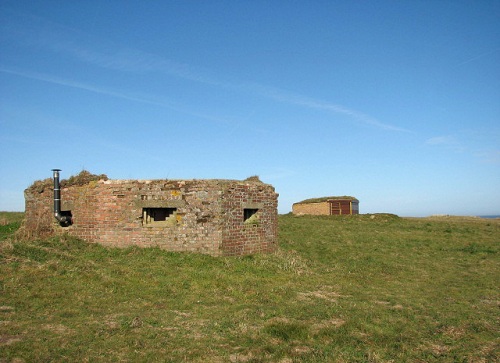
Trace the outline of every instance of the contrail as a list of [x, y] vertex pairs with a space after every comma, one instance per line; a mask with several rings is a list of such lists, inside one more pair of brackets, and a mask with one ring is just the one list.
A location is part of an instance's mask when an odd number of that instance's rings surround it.
[[[153, 54], [131, 49], [121, 49], [112, 53], [95, 51], [62, 39], [53, 39], [49, 43], [46, 39], [42, 45], [55, 52], [68, 54], [80, 61], [104, 68], [122, 72], [145, 73], [159, 73], [167, 76], [171, 76], [206, 85], [244, 93], [251, 93], [257, 96], [297, 106], [344, 115], [354, 120], [388, 131], [409, 132], [409, 130], [381, 122], [370, 116], [356, 110], [349, 109], [341, 105], [317, 100], [306, 96], [295, 95], [283, 90], [255, 83], [242, 83], [220, 79], [192, 69], [189, 65], [179, 63], [157, 56]], [[64, 82], [64, 84], [111, 95], [131, 100], [130, 96], [111, 91], [105, 91], [79, 84], [68, 84]], [[148, 100], [140, 99], [133, 99], [136, 101], [157, 104]]]
[[123, 99], [136, 102], [143, 103], [166, 108], [179, 112], [203, 119], [220, 124], [230, 125], [234, 126], [234, 124], [239, 122], [196, 112], [190, 111], [164, 100], [154, 100], [154, 97], [129, 95], [125, 93], [116, 91], [66, 79], [33, 72], [24, 72], [0, 67], [0, 72], [14, 75], [26, 78], [68, 87], [84, 90], [86, 91]]
[[345, 115], [351, 118], [379, 128], [392, 131], [407, 132], [411, 132], [410, 130], [383, 123], [370, 116], [358, 111], [344, 107], [344, 106], [332, 103], [317, 100], [309, 97], [291, 94], [285, 91], [274, 88], [267, 87], [256, 84], [249, 86], [249, 89], [253, 90], [256, 94], [285, 103], [317, 110], [327, 111], [332, 113]]
[[476, 60], [497, 52], [500, 48], [496, 48], [496, 49], [486, 52], [480, 54], [466, 60], [462, 62], [457, 64], [457, 66], [461, 66], [462, 65], [467, 64]]
[[0, 68], [0, 72], [14, 75], [30, 79], [32, 79], [50, 83], [84, 90], [91, 92], [102, 94], [134, 101], [140, 102], [153, 103], [150, 101], [134, 97], [118, 92], [100, 88], [90, 85], [61, 78], [42, 74], [38, 73], [28, 72], [22, 72], [4, 68]]

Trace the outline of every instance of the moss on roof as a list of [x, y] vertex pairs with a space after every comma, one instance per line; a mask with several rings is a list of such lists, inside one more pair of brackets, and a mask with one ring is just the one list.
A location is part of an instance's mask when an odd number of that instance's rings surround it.
[[61, 187], [67, 187], [76, 185], [81, 186], [85, 185], [91, 182], [92, 181], [104, 180], [108, 180], [108, 179], [107, 175], [103, 174], [98, 175], [94, 174], [91, 173], [85, 170], [82, 170], [78, 175], [74, 176], [72, 176], [66, 180], [62, 180], [61, 183]]
[[[61, 188], [64, 188], [74, 186], [82, 186], [94, 181], [104, 180], [111, 184], [116, 184], [132, 182], [136, 182], [140, 180], [110, 180], [105, 174], [95, 175], [83, 169], [79, 174], [60, 181]], [[244, 183], [259, 184], [271, 186], [272, 185], [263, 183], [258, 176], [251, 176], [244, 180], [215, 179], [187, 180], [170, 180], [166, 179], [146, 180], [141, 180], [141, 182], [164, 182], [167, 180], [171, 182], [182, 182], [186, 184], [197, 184], [204, 183], [208, 185], [230, 185], [236, 183]], [[53, 187], [53, 178], [47, 178], [47, 179], [35, 181], [31, 186], [26, 189], [29, 191], [42, 193], [45, 189]]]
[[331, 196], [327, 197], [313, 198], [307, 199], [293, 204], [303, 204], [316, 203], [325, 202], [331, 200], [348, 200], [352, 201], [359, 202], [359, 200], [351, 196]]
[[[75, 176], [71, 176], [69, 179], [60, 181], [61, 188], [77, 185], [81, 186], [87, 184], [92, 181], [103, 180], [108, 180], [108, 178], [105, 174], [97, 175], [91, 173], [83, 169], [79, 174]], [[53, 178], [47, 178], [47, 179], [35, 181], [27, 190], [36, 191], [41, 193], [47, 188], [53, 188]]]

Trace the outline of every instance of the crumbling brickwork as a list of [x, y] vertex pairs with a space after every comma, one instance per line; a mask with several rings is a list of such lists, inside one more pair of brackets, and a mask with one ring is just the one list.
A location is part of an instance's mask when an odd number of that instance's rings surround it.
[[186, 251], [204, 253], [215, 256], [248, 254], [274, 251], [277, 247], [277, 194], [272, 186], [256, 180], [237, 181], [229, 180], [92, 180], [82, 185], [61, 185], [61, 211], [71, 214], [73, 223], [67, 227], [61, 227], [53, 217], [53, 187], [40, 182], [25, 190], [26, 210], [24, 230], [33, 237], [67, 233], [87, 241], [116, 247], [138, 246], [145, 247], [156, 246], [172, 251]]

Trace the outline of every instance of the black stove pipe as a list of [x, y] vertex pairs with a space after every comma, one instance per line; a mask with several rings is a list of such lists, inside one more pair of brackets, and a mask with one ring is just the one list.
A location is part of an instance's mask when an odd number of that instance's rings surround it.
[[60, 188], [59, 175], [60, 169], [52, 169], [53, 173], [54, 185], [54, 216], [59, 222], [60, 226], [68, 226], [72, 224], [71, 216], [62, 215], [61, 210], [61, 199]]

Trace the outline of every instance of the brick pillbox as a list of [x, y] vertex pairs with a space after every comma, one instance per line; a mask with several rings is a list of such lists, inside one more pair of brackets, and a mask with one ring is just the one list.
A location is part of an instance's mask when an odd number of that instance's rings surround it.
[[[270, 253], [277, 249], [277, 194], [273, 186], [263, 183], [255, 176], [242, 181], [232, 180], [110, 180], [104, 175], [93, 175], [83, 170], [79, 175], [60, 181], [60, 219], [53, 218], [57, 203], [54, 199], [54, 189], [51, 178], [36, 182], [25, 191], [25, 219], [22, 230], [30, 237], [34, 238], [65, 234], [80, 238], [88, 242], [117, 247], [137, 246], [142, 247], [158, 247], [171, 251], [184, 251], [208, 254], [214, 256], [235, 256], [258, 253]], [[57, 222], [62, 218], [70, 223]]]

